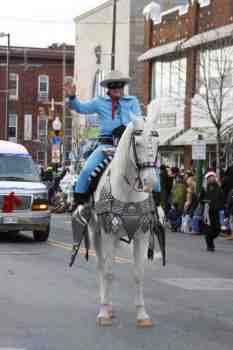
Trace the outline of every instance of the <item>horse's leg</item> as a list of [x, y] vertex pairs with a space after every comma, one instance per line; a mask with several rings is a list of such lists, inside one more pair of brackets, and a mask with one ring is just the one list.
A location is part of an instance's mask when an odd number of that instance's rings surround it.
[[135, 302], [136, 304], [137, 318], [136, 323], [138, 327], [148, 327], [152, 326], [152, 322], [149, 316], [146, 311], [144, 303], [143, 287], [144, 271], [144, 266], [146, 254], [146, 249], [148, 242], [147, 235], [141, 233], [134, 238], [133, 243], [134, 268], [134, 276], [136, 288], [136, 298]]
[[101, 326], [108, 326], [112, 324], [112, 290], [113, 274], [112, 269], [115, 256], [116, 244], [114, 236], [110, 234], [105, 234], [103, 231], [99, 238], [99, 241], [96, 246], [97, 263], [99, 275], [100, 285], [100, 299], [101, 305], [99, 313], [97, 317], [97, 323]]

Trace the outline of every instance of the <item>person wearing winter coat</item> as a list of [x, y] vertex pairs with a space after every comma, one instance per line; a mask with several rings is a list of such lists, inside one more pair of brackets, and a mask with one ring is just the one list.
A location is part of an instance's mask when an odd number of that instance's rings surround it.
[[168, 174], [167, 168], [166, 166], [162, 164], [160, 167], [160, 175], [161, 193], [161, 203], [164, 210], [166, 217], [171, 207], [170, 199], [173, 183], [173, 177]]
[[186, 199], [184, 205], [184, 212], [192, 217], [194, 210], [196, 206], [197, 201], [196, 188], [196, 184], [193, 173], [189, 171], [186, 175], [185, 177], [186, 183]]
[[228, 194], [225, 206], [225, 218], [229, 224], [230, 232], [231, 233], [224, 238], [227, 240], [233, 240], [233, 188]]
[[224, 209], [224, 199], [223, 192], [218, 182], [215, 172], [211, 171], [205, 175], [206, 186], [202, 190], [200, 194], [199, 201], [198, 201], [203, 207], [202, 223], [203, 225], [203, 232], [205, 236], [206, 246], [207, 251], [215, 252], [215, 247], [214, 240], [219, 236], [220, 232], [220, 223], [219, 212]]
[[186, 199], [186, 188], [183, 177], [179, 175], [176, 178], [176, 182], [174, 185], [172, 192], [172, 204], [175, 204], [178, 210], [179, 210], [182, 212], [183, 212], [184, 206]]

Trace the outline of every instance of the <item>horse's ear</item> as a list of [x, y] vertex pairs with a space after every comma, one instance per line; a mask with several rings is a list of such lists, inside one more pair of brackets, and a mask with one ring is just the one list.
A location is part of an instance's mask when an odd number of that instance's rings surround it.
[[158, 116], [155, 114], [150, 113], [147, 117], [146, 120], [148, 124], [152, 124], [150, 125], [155, 127], [156, 125], [157, 127], [158, 121]]
[[137, 116], [131, 112], [130, 114], [130, 118], [133, 124], [134, 130], [142, 130], [143, 128], [143, 118], [139, 116]]

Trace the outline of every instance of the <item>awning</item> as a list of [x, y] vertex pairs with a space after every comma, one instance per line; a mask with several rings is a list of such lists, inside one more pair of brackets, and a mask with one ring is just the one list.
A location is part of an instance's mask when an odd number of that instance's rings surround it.
[[206, 143], [207, 144], [211, 145], [212, 144], [216, 144], [216, 128], [212, 127], [208, 127], [206, 128], [192, 128], [185, 130], [182, 134], [177, 137], [172, 139], [169, 143], [169, 145], [174, 146], [183, 146], [192, 145], [193, 142], [197, 140], [198, 136], [198, 135], [202, 135]]
[[176, 41], [153, 48], [152, 48], [147, 51], [142, 55], [138, 57], [138, 61], [145, 61], [162, 56], [167, 55], [165, 54], [173, 53], [177, 50], [184, 50], [193, 47], [201, 45], [214, 41], [229, 37], [233, 35], [233, 24], [231, 24], [215, 29], [214, 29], [195, 35], [187, 40], [183, 39], [183, 40]]
[[157, 131], [159, 135], [159, 144], [160, 146], [164, 146], [169, 144], [168, 142], [169, 140], [174, 138], [178, 134], [180, 133], [180, 129], [179, 129], [176, 127], [172, 128], [158, 128]]
[[179, 48], [183, 41], [176, 41], [174, 42], [173, 42], [166, 44], [150, 49], [147, 51], [142, 55], [138, 57], [138, 61], [144, 61], [161, 56], [174, 52]]
[[186, 49], [188, 48], [197, 46], [214, 41], [223, 39], [229, 37], [233, 35], [233, 24], [231, 24], [219, 28], [210, 30], [200, 34], [194, 36], [187, 41], [182, 45], [182, 49]]

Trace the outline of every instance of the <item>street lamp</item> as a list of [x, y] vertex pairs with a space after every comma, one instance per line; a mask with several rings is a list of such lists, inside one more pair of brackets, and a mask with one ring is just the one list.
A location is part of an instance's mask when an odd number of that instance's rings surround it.
[[6, 60], [7, 58], [6, 67], [6, 106], [5, 123], [5, 138], [7, 141], [8, 137], [8, 123], [9, 105], [9, 71], [10, 53], [10, 34], [8, 33], [0, 32], [0, 38], [3, 37], [7, 37], [7, 43]]
[[61, 141], [60, 136], [58, 136], [61, 130], [62, 126], [62, 124], [58, 116], [57, 115], [52, 123], [52, 127], [54, 131], [55, 136], [52, 139], [52, 162], [55, 163], [56, 167], [56, 171], [57, 173], [58, 164], [60, 163], [61, 157]]

